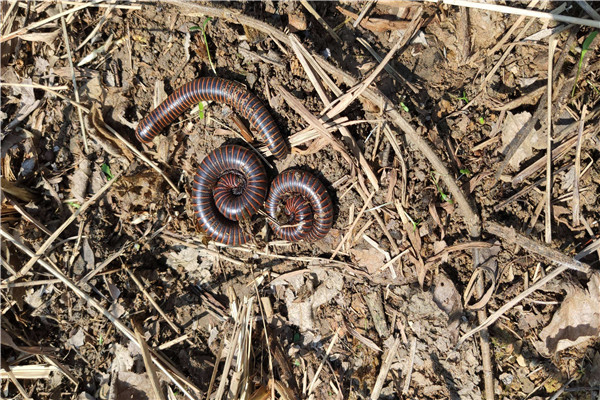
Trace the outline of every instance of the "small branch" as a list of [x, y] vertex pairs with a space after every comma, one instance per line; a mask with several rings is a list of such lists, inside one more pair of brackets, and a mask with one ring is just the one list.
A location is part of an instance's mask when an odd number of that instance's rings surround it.
[[484, 222], [484, 230], [498, 237], [511, 244], [518, 245], [530, 252], [543, 257], [550, 262], [560, 266], [565, 266], [566, 268], [585, 273], [589, 273], [591, 267], [585, 263], [576, 260], [562, 253], [543, 244], [528, 238], [525, 236], [516, 232], [513, 228], [508, 228], [493, 222]]
[[552, 219], [552, 146], [552, 87], [553, 83], [552, 76], [553, 57], [557, 42], [557, 38], [551, 38], [550, 41], [548, 51], [548, 59], [547, 63], [548, 67], [547, 92], [547, 117], [546, 166], [546, 196], [545, 225], [545, 241], [548, 245], [552, 240], [552, 231], [551, 229]]

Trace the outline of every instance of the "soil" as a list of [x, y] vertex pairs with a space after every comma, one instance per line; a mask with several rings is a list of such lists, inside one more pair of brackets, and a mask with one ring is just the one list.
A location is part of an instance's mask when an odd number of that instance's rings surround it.
[[[293, 49], [256, 27], [233, 22], [240, 14], [296, 36], [308, 51], [362, 81], [380, 64], [360, 43], [363, 38], [383, 57], [407, 33], [416, 35], [388, 63], [403, 79], [382, 70], [373, 83], [430, 144], [483, 221], [495, 221], [542, 243], [545, 235], [545, 169], [546, 111], [521, 149], [523, 156], [494, 178], [505, 156], [511, 120], [517, 131], [536, 110], [547, 85], [549, 37], [523, 39], [560, 23], [526, 19], [501, 47], [494, 48], [519, 18], [499, 13], [425, 3], [375, 2], [366, 17], [384, 28], [357, 26], [336, 7], [359, 14], [367, 2], [313, 2], [316, 12], [340, 35], [339, 43], [300, 2], [207, 3], [217, 9], [229, 8], [229, 17], [210, 18], [192, 5], [132, 3], [131, 8], [90, 6], [65, 17], [68, 51], [60, 18], [2, 43], [2, 229], [35, 252], [73, 213], [80, 212], [42, 254], [44, 259], [130, 328], [137, 326], [149, 347], [159, 351], [191, 385], [186, 387], [195, 399], [216, 395], [222, 384], [229, 398], [350, 398], [484, 399], [484, 358], [479, 334], [457, 347], [458, 338], [479, 324], [478, 312], [465, 306], [463, 298], [474, 270], [474, 253], [495, 260], [495, 288], [483, 310], [488, 316], [552, 270], [552, 262], [504, 239], [485, 233], [474, 239], [449, 188], [422, 152], [391, 122], [382, 106], [360, 97], [339, 115], [358, 123], [347, 126], [378, 180], [381, 189], [375, 190], [339, 131], [332, 133], [352, 159], [352, 165], [333, 146], [304, 143], [283, 161], [268, 157], [268, 179], [293, 166], [313, 173], [325, 184], [334, 202], [334, 224], [329, 236], [315, 243], [281, 241], [268, 230], [264, 214], [247, 221], [256, 239], [244, 248], [228, 248], [212, 242], [196, 225], [190, 201], [193, 177], [200, 160], [224, 143], [242, 144], [231, 107], [213, 102], [183, 115], [148, 146], [137, 142], [134, 126], [176, 88], [198, 77], [215, 76], [240, 82], [265, 103], [286, 138], [310, 126], [299, 111], [286, 102], [280, 88], [287, 90], [318, 118], [325, 107]], [[140, 350], [118, 327], [39, 264], [22, 272], [30, 257], [4, 239], [2, 246], [2, 366], [59, 365], [70, 375], [55, 369], [47, 378], [18, 379], [24, 390], [35, 399], [90, 398], [154, 398]], [[555, 64], [564, 59], [554, 78], [553, 127], [555, 146], [572, 139], [566, 151], [553, 161], [551, 247], [571, 257], [600, 239], [600, 142], [598, 124], [598, 37], [591, 44], [571, 93], [583, 46], [593, 29], [581, 25], [556, 34]], [[567, 272], [508, 311], [488, 329], [494, 394], [498, 398], [548, 398], [563, 388], [562, 398], [592, 399], [600, 397], [600, 342], [597, 337], [548, 355], [540, 350], [541, 334], [572, 290], [588, 288], [590, 274]], [[14, 8], [3, 2], [4, 36], [76, 5], [22, 1]], [[159, 167], [175, 187], [103, 127], [103, 121]], [[581, 223], [573, 222], [575, 164], [579, 162], [582, 170], [578, 183]], [[174, 398], [187, 398], [161, 371], [162, 388]], [[588, 116], [576, 160], [577, 128], [585, 105]], [[2, 397], [22, 398], [18, 388], [7, 380]], [[598, 270], [599, 254], [593, 251], [579, 260]], [[383, 125], [388, 124], [402, 154], [396, 154]], [[344, 93], [352, 88], [335, 74], [331, 77]], [[111, 187], [93, 203], [85, 203], [113, 180]], [[74, 93], [69, 51], [73, 60], [78, 96]], [[570, 5], [568, 15], [583, 16], [582, 10]], [[24, 346], [40, 346], [45, 351], [22, 352]], [[409, 32], [412, 19], [422, 22], [419, 29]], [[54, 87], [61, 97], [42, 88]], [[520, 179], [528, 166], [533, 172]], [[85, 107], [80, 116], [76, 102]]]

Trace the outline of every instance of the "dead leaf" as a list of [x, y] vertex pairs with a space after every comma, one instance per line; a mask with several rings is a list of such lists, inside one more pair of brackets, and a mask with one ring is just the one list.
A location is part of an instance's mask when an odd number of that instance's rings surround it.
[[108, 400], [121, 400], [138, 399], [157, 400], [157, 399], [150, 381], [146, 374], [139, 374], [127, 371], [120, 371], [113, 374], [109, 393]]
[[[519, 148], [515, 154], [510, 160], [509, 165], [516, 170], [522, 162], [530, 158], [533, 154], [533, 149], [544, 149], [546, 145], [546, 138], [543, 131], [534, 130], [528, 137]], [[519, 131], [532, 116], [529, 112], [522, 112], [518, 114], [513, 114], [509, 111], [506, 116], [502, 128], [502, 138], [503, 146], [500, 151], [504, 151], [506, 147], [515, 137]]]
[[453, 343], [457, 342], [459, 332], [458, 328], [463, 311], [461, 297], [451, 279], [443, 273], [439, 273], [434, 280], [433, 299], [437, 306], [447, 314], [449, 318], [448, 327], [448, 331], [452, 338]]
[[78, 201], [82, 204], [86, 196], [88, 184], [91, 173], [91, 162], [87, 159], [82, 159], [77, 168], [71, 177], [70, 181], [71, 189], [71, 195]]
[[78, 348], [84, 345], [85, 341], [85, 334], [81, 328], [79, 328], [77, 332], [70, 337], [67, 341], [67, 343], [76, 348]]
[[378, 272], [381, 267], [385, 264], [385, 257], [383, 253], [372, 247], [364, 249], [354, 248], [350, 250], [350, 254], [351, 254], [356, 264], [361, 267], [364, 268], [371, 274]]
[[[12, 87], [14, 96], [21, 95], [20, 107], [15, 116], [13, 120], [4, 127], [4, 131], [9, 131], [13, 129], [18, 125], [25, 120], [25, 118], [31, 114], [34, 110], [38, 108], [40, 101], [35, 99], [34, 88], [32, 87], [18, 87]], [[22, 81], [27, 84], [32, 84], [32, 80], [28, 78]]]
[[552, 354], [570, 347], [578, 345], [592, 338], [600, 336], [600, 272], [595, 272], [588, 283], [588, 291], [580, 288], [571, 289], [563, 301], [560, 307], [553, 317], [550, 323], [540, 334], [541, 343], [539, 343], [538, 349], [544, 354]]
[[51, 32], [38, 32], [19, 35], [19, 38], [23, 40], [30, 41], [34, 42], [39, 41], [43, 42], [52, 48], [54, 48], [53, 43], [56, 38], [60, 32], [60, 28], [56, 30]]
[[134, 161], [134, 156], [128, 147], [121, 141], [108, 131], [108, 130], [100, 112], [96, 105], [94, 105], [91, 111], [89, 118], [90, 122], [95, 129], [90, 130], [94, 139], [96, 140], [105, 151], [114, 157], [119, 158], [125, 157], [130, 162]]

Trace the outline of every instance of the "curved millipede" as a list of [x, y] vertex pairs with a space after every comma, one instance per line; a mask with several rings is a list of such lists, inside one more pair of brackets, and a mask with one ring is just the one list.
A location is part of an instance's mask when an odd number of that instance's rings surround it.
[[271, 221], [269, 223], [277, 236], [289, 241], [297, 241], [301, 240], [316, 241], [326, 236], [332, 226], [333, 220], [333, 207], [331, 199], [324, 185], [312, 173], [294, 169], [285, 171], [276, 177], [272, 183], [266, 203], [267, 213], [276, 220], [280, 203], [285, 202], [284, 210], [288, 217], [288, 226], [279, 226]]
[[178, 89], [140, 122], [136, 129], [136, 136], [140, 142], [147, 143], [151, 142], [155, 136], [186, 110], [201, 101], [211, 100], [229, 105], [249, 121], [251, 126], [258, 132], [269, 149], [276, 158], [283, 159], [289, 152], [288, 147], [273, 118], [258, 97], [248, 91], [241, 85], [235, 82], [219, 78], [205, 77], [187, 83]]
[[244, 244], [250, 240], [250, 235], [244, 231], [237, 221], [249, 217], [262, 207], [267, 191], [267, 176], [264, 168], [259, 158], [253, 152], [237, 145], [228, 145], [218, 148], [206, 156], [197, 169], [194, 179], [192, 193], [192, 205], [198, 224], [213, 240], [232, 246]]

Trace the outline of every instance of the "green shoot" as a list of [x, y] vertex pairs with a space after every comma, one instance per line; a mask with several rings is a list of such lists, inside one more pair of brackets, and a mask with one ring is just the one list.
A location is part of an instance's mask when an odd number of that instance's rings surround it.
[[205, 116], [204, 111], [204, 106], [202, 101], [201, 100], [198, 104], [199, 108], [199, 117], [201, 120], [204, 119]]
[[216, 71], [214, 64], [213, 64], [209, 49], [206, 34], [206, 29], [207, 25], [212, 19], [211, 17], [207, 17], [204, 21], [201, 28], [199, 27], [194, 27], [190, 28], [190, 31], [192, 31], [192, 28], [197, 28], [193, 30], [200, 30], [202, 35], [203, 42], [204, 42], [210, 66], [212, 70], [215, 75], [217, 74]]
[[587, 37], [583, 43], [580, 58], [578, 65], [578, 69], [576, 74], [575, 83], [572, 90], [571, 96], [573, 97], [577, 86], [577, 83], [580, 72], [582, 66], [583, 60], [589, 48], [589, 47], [596, 36], [598, 32], [599, 31], [594, 31]]
[[104, 163], [101, 166], [101, 170], [104, 172], [110, 182], [114, 177], [112, 173], [111, 172], [110, 166]]
[[465, 91], [463, 91], [463, 93], [462, 97], [459, 97], [456, 99], [465, 101], [465, 103], [469, 103], [469, 100], [467, 96]]
[[104, 336], [100, 335], [98, 337], [98, 345], [101, 346], [103, 345], [104, 341], [103, 337]]
[[442, 200], [449, 203], [449, 204], [453, 204], [453, 200], [450, 197], [450, 196], [443, 192], [443, 191], [439, 185], [437, 180], [434, 175], [434, 173], [432, 170], [431, 175], [432, 179], [439, 193]]
[[485, 125], [485, 121], [484, 117], [480, 117], [479, 120], [478, 120], [481, 125]]
[[66, 203], [76, 209], [78, 209], [82, 206], [81, 205], [73, 201], [69, 201]]
[[400, 102], [400, 105], [402, 109], [406, 112], [409, 112], [409, 108], [402, 102]]
[[467, 177], [471, 175], [471, 171], [467, 168], [464, 168], [459, 170], [461, 174], [466, 175]]

